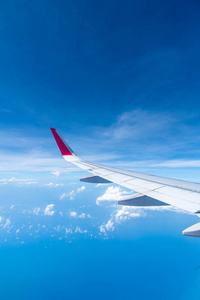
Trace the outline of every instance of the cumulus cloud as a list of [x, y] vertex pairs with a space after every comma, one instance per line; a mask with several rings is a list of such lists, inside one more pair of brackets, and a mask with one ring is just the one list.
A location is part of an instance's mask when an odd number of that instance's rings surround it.
[[70, 217], [83, 219], [88, 218], [92, 218], [90, 214], [82, 213], [79, 215], [78, 214], [76, 211], [72, 211], [70, 212], [69, 213]]
[[44, 214], [49, 216], [53, 216], [55, 213], [54, 209], [53, 211], [55, 205], [54, 204], [50, 204], [48, 205], [47, 205], [44, 211]]
[[128, 192], [124, 191], [118, 186], [114, 187], [115, 186], [110, 186], [105, 192], [104, 194], [96, 199], [96, 204], [99, 205], [100, 205], [100, 202], [105, 201], [118, 201], [123, 197], [121, 196], [129, 194]]
[[106, 233], [106, 229], [108, 231], [114, 231], [114, 223], [110, 220], [105, 224], [103, 224], [99, 226], [99, 228], [101, 233]]
[[116, 214], [113, 215], [114, 219], [118, 222], [133, 218], [144, 216], [144, 213], [142, 213], [138, 210], [133, 207], [131, 207], [123, 206], [121, 209], [117, 210]]
[[170, 211], [180, 213], [189, 213], [178, 208], [171, 206], [153, 206], [143, 207], [125, 206], [121, 206], [123, 207], [118, 207], [117, 210], [110, 215], [110, 218], [107, 223], [103, 223], [103, 224], [99, 226], [100, 233], [102, 233], [106, 234], [107, 231], [114, 231], [116, 224], [120, 224], [120, 223], [131, 219], [143, 217], [146, 217], [148, 211]]
[[71, 217], [76, 218], [77, 216], [77, 212], [73, 211], [72, 210], [69, 214]]
[[114, 231], [115, 227], [115, 224], [119, 224], [124, 221], [129, 220], [132, 218], [144, 217], [146, 214], [144, 211], [139, 208], [127, 206], [123, 206], [122, 208], [118, 208], [116, 211], [111, 214], [110, 218], [107, 223], [105, 223], [99, 226], [100, 232], [106, 234], [107, 231], [111, 231], [110, 232]]
[[77, 217], [81, 218], [85, 218], [86, 216], [86, 214], [84, 213], [81, 214]]

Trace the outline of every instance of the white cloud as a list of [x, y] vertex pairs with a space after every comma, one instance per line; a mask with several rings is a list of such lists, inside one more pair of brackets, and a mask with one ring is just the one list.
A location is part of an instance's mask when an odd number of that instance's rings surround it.
[[77, 189], [77, 193], [79, 193], [85, 190], [86, 188], [87, 187], [83, 186]]
[[151, 166], [154, 167], [160, 167], [177, 168], [183, 168], [192, 167], [199, 168], [200, 166], [200, 160], [191, 160], [178, 159], [174, 160], [169, 160], [157, 162], [152, 163]]
[[53, 187], [63, 186], [65, 184], [56, 184], [51, 182], [49, 183], [44, 185], [44, 186]]
[[131, 218], [135, 218], [142, 217], [146, 216], [146, 213], [142, 210], [139, 208], [127, 206], [123, 206], [122, 208], [118, 208], [115, 212], [111, 214], [110, 218], [107, 223], [105, 223], [99, 226], [100, 232], [106, 234], [107, 231], [114, 231], [115, 227], [115, 224], [118, 223], [118, 224], [122, 222], [123, 221], [130, 220]]
[[58, 226], [54, 227], [54, 230], [57, 232], [61, 231], [60, 230], [60, 225], [56, 225]]
[[81, 214], [77, 217], [81, 218], [85, 218], [86, 216], [86, 214], [84, 213]]
[[82, 233], [83, 233], [83, 232], [79, 226], [77, 226], [75, 230], [75, 233], [79, 233], [77, 232]]
[[64, 193], [60, 196], [60, 200], [64, 199], [65, 198], [69, 197], [70, 200], [74, 200], [75, 198], [75, 192], [73, 189], [71, 192], [67, 194], [68, 193]]
[[137, 209], [133, 207], [123, 206], [121, 209], [117, 210], [116, 214], [114, 215], [114, 219], [118, 222], [123, 221], [128, 219], [133, 218], [144, 216], [144, 214], [143, 214]]
[[[171, 154], [178, 149], [178, 154], [183, 148], [185, 153], [191, 152], [191, 144], [195, 151], [199, 142], [198, 134], [199, 130], [198, 126], [192, 122], [194, 118], [198, 117], [198, 113], [195, 115], [190, 115], [177, 112], [173, 113], [166, 112], [150, 111], [138, 109], [125, 112], [118, 116], [111, 126], [107, 127], [93, 127], [91, 131], [91, 136], [83, 137], [76, 142], [76, 148], [88, 149], [86, 145], [91, 144], [91, 153], [95, 153], [95, 157], [89, 157], [101, 161], [109, 161], [119, 159], [123, 155], [124, 145], [126, 145], [126, 159], [131, 156], [133, 161], [133, 149], [134, 151], [134, 160], [136, 156], [141, 160], [148, 155], [149, 159], [157, 157], [167, 158]], [[53, 140], [50, 135], [48, 139], [40, 134], [41, 138], [33, 138], [29, 135], [24, 136], [21, 131], [13, 128], [10, 130], [0, 130], [0, 145], [12, 150], [12, 147], [17, 144], [19, 148], [18, 154], [12, 155], [12, 151], [1, 151], [0, 156], [0, 171], [47, 171], [53, 173], [56, 177], [61, 173], [68, 173], [72, 171], [77, 171], [77, 168], [65, 166], [62, 161], [57, 155], [54, 157], [46, 152], [45, 148], [46, 144], [53, 145]], [[189, 165], [196, 167], [195, 158], [194, 161], [190, 160]], [[113, 153], [116, 149], [116, 143], [119, 147], [117, 153]], [[98, 140], [98, 144], [94, 142]], [[39, 151], [37, 149], [44, 149]], [[187, 160], [185, 159], [187, 165]]]
[[77, 216], [77, 212], [73, 211], [72, 210], [69, 214], [71, 217], [76, 218]]
[[4, 184], [12, 183], [16, 183], [20, 186], [25, 185], [38, 184], [38, 182], [36, 181], [31, 180], [33, 179], [21, 179], [13, 177], [9, 179], [1, 179], [0, 182]]
[[72, 229], [70, 228], [65, 228], [65, 231], [66, 235], [70, 233], [72, 233]]
[[54, 174], [52, 175], [58, 176], [62, 173], [59, 171], [54, 171], [50, 173]]
[[99, 226], [100, 232], [102, 233], [106, 233], [105, 227], [106, 226], [102, 224], [102, 225]]
[[96, 186], [96, 188], [104, 186], [107, 186], [109, 184], [107, 183], [99, 183], [97, 184], [96, 184], [95, 188]]
[[115, 224], [119, 224], [122, 222], [132, 219], [142, 217], [146, 217], [147, 215], [147, 211], [169, 211], [181, 213], [187, 213], [187, 212], [175, 207], [169, 206], [161, 206], [155, 207], [157, 206], [142, 207], [126, 206], [122, 206], [121, 208], [117, 207], [117, 210], [111, 214], [110, 218], [107, 223], [103, 223], [103, 224], [99, 226], [100, 232], [106, 234], [107, 231], [113, 231], [115, 228]]
[[4, 219], [4, 218], [0, 216], [0, 224]]
[[1, 151], [0, 154], [0, 171], [15, 171], [20, 172], [18, 171], [39, 172], [52, 172], [52, 171], [55, 167], [59, 167], [59, 172], [63, 173], [64, 174], [68, 174], [75, 171], [75, 172], [79, 172], [78, 168], [64, 166], [63, 162], [59, 158], [55, 158], [50, 156], [48, 157], [46, 156], [46, 152], [39, 152], [35, 150], [26, 151], [28, 152], [25, 155], [23, 150], [22, 154], [18, 154], [14, 155], [6, 153]]
[[101, 234], [102, 233], [106, 233], [106, 229], [108, 231], [114, 231], [114, 224], [110, 219], [107, 223], [99, 226]]
[[59, 200], [60, 199], [61, 200], [65, 198], [66, 197], [68, 197], [68, 194], [64, 193], [60, 196]]
[[129, 194], [128, 192], [124, 191], [118, 186], [114, 187], [115, 186], [110, 186], [105, 192], [104, 194], [96, 199], [96, 204], [99, 205], [100, 205], [101, 200], [102, 201], [118, 201], [123, 197], [121, 196]]
[[77, 212], [73, 211], [72, 211], [70, 212], [69, 213], [70, 217], [84, 219], [87, 217], [88, 218], [92, 218], [90, 214], [85, 215], [87, 214], [85, 213], [81, 213], [79, 216]]
[[53, 211], [55, 205], [54, 204], [50, 204], [48, 205], [47, 205], [44, 211], [44, 214], [49, 216], [53, 216], [55, 213], [54, 209]]
[[108, 232], [109, 231], [113, 231], [114, 229], [114, 224], [110, 219], [105, 226]]
[[10, 227], [9, 226], [11, 223], [10, 219], [6, 219], [6, 221], [3, 227], [4, 228]]
[[33, 212], [35, 215], [39, 215], [39, 213], [41, 210], [41, 208], [39, 207], [35, 207], [37, 208], [34, 208]]
[[69, 194], [70, 200], [74, 200], [75, 198], [75, 193], [73, 189]]
[[81, 187], [76, 190], [76, 193], [73, 189], [70, 193], [64, 193], [60, 196], [60, 200], [64, 199], [65, 198], [69, 197], [70, 200], [74, 200], [77, 192], [78, 193], [79, 193], [85, 190], [85, 186], [83, 186]]

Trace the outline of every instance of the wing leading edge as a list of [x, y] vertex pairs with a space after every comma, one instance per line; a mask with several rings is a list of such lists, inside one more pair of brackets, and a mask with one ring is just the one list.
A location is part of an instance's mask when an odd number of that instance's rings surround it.
[[[76, 155], [64, 140], [57, 132], [55, 128], [51, 128], [53, 135], [64, 159], [80, 168], [93, 174], [91, 177], [115, 183], [134, 191], [139, 193], [141, 195], [147, 196], [147, 199], [154, 199], [158, 201], [163, 202], [167, 204], [172, 205], [187, 211], [198, 215], [200, 212], [200, 184], [190, 182], [186, 181], [173, 179], [151, 175], [135, 172], [107, 166], [100, 164], [90, 162], [82, 159]], [[187, 235], [187, 230], [184, 230], [183, 234]], [[191, 229], [188, 235], [192, 236]], [[127, 205], [127, 198], [124, 204]], [[197, 236], [196, 231], [193, 236]], [[200, 232], [200, 228], [198, 228], [199, 233]], [[122, 201], [119, 202], [122, 204]]]

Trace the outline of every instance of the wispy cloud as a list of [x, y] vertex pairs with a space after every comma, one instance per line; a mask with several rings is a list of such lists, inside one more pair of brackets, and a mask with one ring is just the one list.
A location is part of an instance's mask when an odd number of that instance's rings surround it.
[[[199, 166], [200, 145], [199, 128], [195, 122], [198, 115], [192, 115], [180, 113], [160, 112], [137, 109], [121, 113], [110, 126], [104, 127], [92, 127], [87, 130], [87, 136], [79, 136], [76, 140], [76, 133], [73, 139], [78, 154], [89, 160], [101, 162], [140, 161], [148, 160], [162, 166], [162, 162], [180, 167]], [[79, 170], [77, 167], [71, 166], [63, 160], [58, 151], [54, 154], [55, 148], [52, 137], [44, 138], [30, 138], [30, 135], [24, 135], [19, 131], [14, 134], [12, 132], [0, 131], [2, 149], [0, 155], [0, 171], [48, 171], [57, 177], [61, 174]], [[54, 146], [53, 150], [46, 152], [46, 145]], [[15, 144], [19, 145], [17, 150]]]
[[54, 174], [52, 175], [58, 176], [62, 173], [59, 171], [54, 171], [50, 173]]
[[10, 227], [11, 221], [10, 219], [6, 219], [6, 221], [4, 225], [3, 224], [3, 228], [7, 228]]
[[71, 192], [67, 193], [63, 193], [60, 197], [59, 199], [62, 200], [65, 198], [68, 198], [68, 196], [70, 200], [74, 200], [75, 198], [75, 192], [73, 189]]
[[77, 193], [83, 192], [86, 188], [87, 187], [83, 186], [77, 189]]
[[6, 153], [1, 150], [0, 155], [0, 171], [15, 171], [20, 172], [18, 171], [39, 172], [53, 172], [51, 171], [55, 169], [59, 169], [59, 172], [64, 174], [69, 173], [73, 171], [81, 171], [78, 168], [71, 166], [67, 163], [61, 158], [56, 158], [52, 156], [48, 155], [48, 156], [42, 151], [22, 153], [18, 152], [19, 153], [15, 153], [15, 155]]
[[60, 196], [60, 200], [64, 200], [62, 199], [67, 198], [69, 197], [70, 200], [74, 200], [77, 193], [79, 193], [83, 192], [86, 188], [87, 187], [83, 186], [79, 188], [78, 187], [76, 191], [72, 190], [72, 191], [68, 193], [64, 193]]
[[39, 214], [41, 210], [41, 208], [39, 207], [35, 207], [37, 208], [34, 208], [33, 212], [35, 215], [39, 215]]
[[44, 186], [51, 187], [57, 187], [65, 185], [63, 184], [57, 184], [59, 183], [56, 184], [51, 182], [49, 183], [44, 185]]
[[19, 185], [19, 186], [24, 185], [38, 184], [40, 182], [35, 181], [32, 179], [21, 179], [13, 177], [9, 179], [0, 179], [0, 185], [1, 183], [4, 184], [13, 183]]

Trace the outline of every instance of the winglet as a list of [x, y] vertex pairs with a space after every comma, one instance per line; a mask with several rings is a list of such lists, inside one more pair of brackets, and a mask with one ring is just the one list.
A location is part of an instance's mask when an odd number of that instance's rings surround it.
[[64, 140], [57, 132], [55, 128], [50, 128], [52, 133], [59, 148], [61, 153], [63, 156], [66, 155], [72, 155], [75, 153], [72, 150]]

